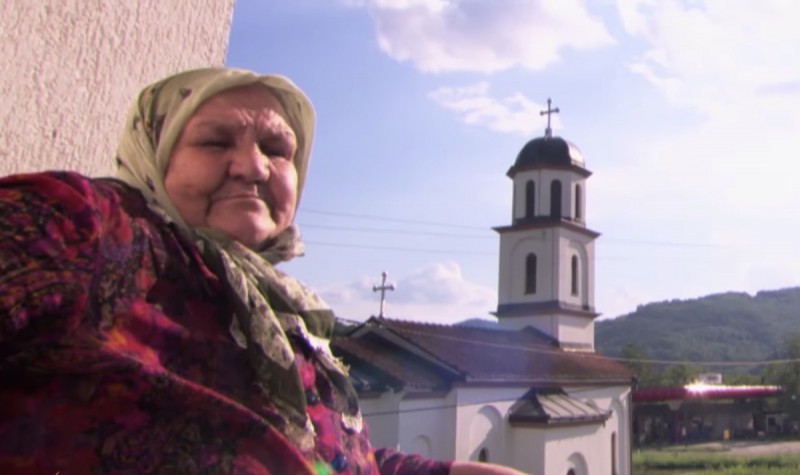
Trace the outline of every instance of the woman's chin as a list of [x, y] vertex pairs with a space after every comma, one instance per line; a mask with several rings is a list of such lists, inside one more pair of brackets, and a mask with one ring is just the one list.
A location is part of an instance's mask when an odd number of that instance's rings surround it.
[[236, 223], [225, 223], [221, 225], [214, 225], [214, 223], [209, 223], [210, 227], [218, 230], [224, 233], [231, 238], [248, 247], [253, 249], [261, 247], [264, 243], [273, 238], [277, 235], [277, 229], [270, 219], [265, 223], [263, 219], [259, 222], [255, 222], [248, 220]]

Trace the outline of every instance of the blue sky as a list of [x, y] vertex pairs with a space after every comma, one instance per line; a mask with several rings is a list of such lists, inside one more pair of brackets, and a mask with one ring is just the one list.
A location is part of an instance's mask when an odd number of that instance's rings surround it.
[[539, 115], [549, 96], [562, 113], [554, 118], [553, 132], [579, 146], [593, 174], [586, 186], [588, 227], [603, 233], [597, 242], [595, 305], [605, 318], [620, 316], [650, 301], [692, 298], [725, 291], [751, 292], [800, 285], [800, 260], [795, 242], [800, 234], [800, 187], [796, 183], [800, 167], [800, 61], [795, 60], [800, 43], [800, 3], [792, 1], [706, 0], [292, 0], [236, 0], [227, 65], [290, 76], [311, 97], [317, 112], [317, 132], [309, 175], [297, 218], [307, 244], [307, 255], [283, 267], [318, 291], [340, 316], [360, 321], [378, 312], [379, 298], [371, 289], [385, 269], [398, 289], [389, 294], [386, 313], [389, 317], [445, 323], [488, 315], [496, 308], [498, 236], [490, 228], [511, 223], [511, 182], [505, 175], [525, 142], [543, 134], [546, 123]]

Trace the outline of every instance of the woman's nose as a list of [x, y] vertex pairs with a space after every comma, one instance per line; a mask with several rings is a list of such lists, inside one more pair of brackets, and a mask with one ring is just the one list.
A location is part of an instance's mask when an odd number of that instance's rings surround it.
[[269, 164], [270, 162], [269, 156], [261, 150], [258, 144], [254, 143], [250, 144], [245, 144], [237, 149], [235, 155], [230, 165], [230, 174], [235, 177], [243, 179], [249, 182], [268, 181], [270, 174]]

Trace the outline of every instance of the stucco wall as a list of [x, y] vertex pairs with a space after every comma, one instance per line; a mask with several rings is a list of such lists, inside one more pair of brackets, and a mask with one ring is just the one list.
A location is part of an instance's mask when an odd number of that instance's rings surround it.
[[168, 74], [193, 67], [223, 64], [228, 42], [234, 0], [11, 0], [3, 3], [3, 12], [0, 16], [0, 56], [3, 66], [0, 76], [0, 175], [48, 169], [71, 169], [90, 175], [106, 175], [112, 172], [112, 160], [118, 135], [130, 103], [141, 87]]
[[581, 185], [580, 208], [582, 212], [580, 222], [586, 222], [586, 179], [574, 172], [563, 170], [538, 169], [520, 172], [515, 175], [513, 183], [513, 194], [512, 217], [518, 219], [525, 218], [527, 205], [526, 198], [526, 190], [528, 181], [533, 181], [535, 185], [535, 198], [534, 215], [539, 216], [550, 216], [551, 188], [553, 180], [559, 180], [562, 186], [561, 197], [561, 207], [562, 215], [566, 218], [575, 219], [575, 203], [576, 199], [575, 186]]
[[451, 391], [448, 395], [442, 398], [410, 399], [401, 401], [399, 409], [400, 413], [399, 424], [399, 444], [400, 450], [413, 452], [420, 449], [420, 438], [425, 437], [428, 442], [428, 456], [433, 459], [446, 460], [453, 459], [455, 438], [453, 435], [456, 429], [456, 413], [454, 392]]
[[369, 438], [374, 447], [384, 447], [399, 448], [399, 428], [400, 406], [403, 394], [388, 391], [383, 393], [378, 397], [361, 398], [359, 402], [362, 413], [369, 429]]
[[[527, 387], [460, 387], [456, 391], [458, 405], [457, 424], [455, 434], [456, 447], [455, 456], [456, 460], [478, 460], [479, 451], [483, 448], [487, 450], [489, 461], [505, 465], [514, 466], [513, 454], [510, 446], [513, 441], [507, 419], [508, 412], [512, 406], [528, 389]], [[516, 468], [527, 470], [531, 467], [517, 466]]]

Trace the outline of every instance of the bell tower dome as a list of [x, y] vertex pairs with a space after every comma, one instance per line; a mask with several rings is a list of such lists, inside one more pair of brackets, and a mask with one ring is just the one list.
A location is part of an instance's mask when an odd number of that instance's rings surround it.
[[583, 156], [575, 145], [559, 137], [553, 137], [549, 122], [549, 114], [559, 111], [551, 108], [548, 100], [548, 125], [544, 136], [533, 139], [524, 145], [507, 174], [513, 183], [511, 224], [494, 228], [500, 235], [498, 298], [497, 316], [501, 326], [514, 329], [532, 326], [553, 337], [565, 349], [594, 351], [594, 319], [599, 315], [594, 308], [594, 241], [600, 234], [586, 227], [586, 182], [591, 173], [586, 167]]

